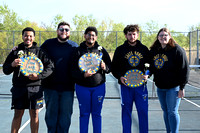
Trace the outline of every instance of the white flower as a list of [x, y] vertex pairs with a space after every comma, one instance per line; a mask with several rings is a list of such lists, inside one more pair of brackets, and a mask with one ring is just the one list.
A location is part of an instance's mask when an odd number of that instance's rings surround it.
[[25, 53], [21, 50], [17, 52], [19, 53], [16, 55], [23, 55]]
[[101, 51], [102, 50], [102, 46], [98, 46], [98, 50]]
[[21, 49], [19, 52], [18, 50], [17, 56], [18, 54], [18, 58], [22, 58], [24, 55], [24, 53]]
[[146, 63], [145, 64], [146, 69], [148, 67], [150, 67], [150, 64]]

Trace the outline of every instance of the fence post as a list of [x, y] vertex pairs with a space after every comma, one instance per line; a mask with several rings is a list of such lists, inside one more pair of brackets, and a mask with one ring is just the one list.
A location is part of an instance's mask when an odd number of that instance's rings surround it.
[[192, 41], [191, 43], [192, 39], [192, 32], [189, 32], [189, 64], [191, 64], [191, 45]]
[[197, 28], [197, 65], [199, 65], [199, 30]]

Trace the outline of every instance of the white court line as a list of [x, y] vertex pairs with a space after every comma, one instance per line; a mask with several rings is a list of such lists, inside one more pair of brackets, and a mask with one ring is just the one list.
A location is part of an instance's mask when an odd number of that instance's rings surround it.
[[193, 86], [189, 84], [187, 84], [187, 85], [196, 89], [200, 90], [200, 88], [198, 87]]
[[197, 104], [185, 98], [183, 98], [183, 99], [192, 104], [199, 108], [200, 108], [200, 105]]
[[[18, 132], [19, 133], [21, 133], [24, 128], [30, 123], [30, 117], [29, 120], [28, 120], [24, 123], [25, 124], [21, 126]], [[44, 105], [40, 110], [39, 108], [39, 112], [45, 107], [45, 103]]]

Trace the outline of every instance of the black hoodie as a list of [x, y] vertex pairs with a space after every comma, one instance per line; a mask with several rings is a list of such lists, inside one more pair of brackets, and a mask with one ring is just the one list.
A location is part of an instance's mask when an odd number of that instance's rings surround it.
[[178, 86], [180, 86], [181, 91], [182, 90], [187, 82], [188, 82], [189, 72], [189, 67], [187, 59], [186, 54], [183, 48], [176, 44], [174, 48], [168, 49], [170, 50], [162, 49], [161, 47], [157, 48], [153, 48], [150, 50], [151, 56], [151, 63], [150, 68], [151, 71], [154, 75], [154, 81], [157, 87], [161, 89], [169, 89]]
[[105, 73], [109, 73], [111, 69], [111, 60], [109, 55], [106, 50], [102, 47], [102, 60], [105, 62], [106, 66], [106, 70], [100, 69], [95, 74], [90, 77], [85, 78], [84, 76], [84, 72], [81, 71], [78, 65], [78, 60], [79, 62], [80, 57], [86, 53], [95, 53], [99, 55], [100, 55], [100, 50], [98, 50], [98, 48], [100, 45], [99, 46], [97, 42], [95, 42], [94, 46], [90, 48], [88, 47], [87, 46], [85, 41], [80, 44], [80, 45], [76, 50], [73, 58], [72, 69], [72, 73], [73, 77], [78, 85], [79, 85], [87, 87], [94, 87], [99, 85], [105, 82], [106, 81], [105, 77]]
[[[149, 52], [148, 48], [144, 45], [138, 40], [136, 41], [136, 45], [134, 46], [129, 45], [128, 41], [125, 41], [124, 44], [116, 48], [112, 62], [112, 73], [114, 76], [114, 77], [118, 79], [119, 84], [121, 84], [120, 77], [123, 77], [127, 71], [133, 69], [137, 69], [143, 72], [144, 74], [145, 68], [145, 63], [149, 63]], [[134, 58], [134, 61], [130, 61], [133, 60]], [[134, 64], [131, 64], [132, 63]]]
[[[24, 43], [19, 44], [17, 50], [15, 50], [11, 51], [9, 55], [7, 57], [3, 65], [3, 70], [4, 74], [8, 75], [12, 73], [13, 71], [13, 77], [12, 79], [13, 87], [18, 87], [25, 88], [29, 86], [40, 86], [41, 84], [41, 80], [49, 76], [53, 71], [53, 64], [49, 58], [48, 58], [46, 53], [36, 46], [37, 44], [35, 41], [32, 46], [33, 47], [28, 48], [24, 46]], [[25, 76], [21, 73], [19, 74], [20, 67], [12, 67], [11, 64], [15, 59], [19, 58], [17, 54], [21, 50], [27, 55], [33, 55], [33, 54], [41, 60], [44, 66], [44, 68], [43, 72], [39, 74], [39, 79], [37, 80], [31, 80], [27, 77]]]

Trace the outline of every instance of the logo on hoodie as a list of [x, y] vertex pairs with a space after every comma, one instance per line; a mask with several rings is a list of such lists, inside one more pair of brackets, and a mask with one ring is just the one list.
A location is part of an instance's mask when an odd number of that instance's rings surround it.
[[135, 50], [133, 54], [132, 50], [131, 52], [127, 53], [125, 56], [126, 59], [128, 59], [129, 64], [134, 67], [135, 67], [140, 63], [140, 59], [144, 58], [143, 57], [141, 53], [136, 51]]
[[161, 69], [164, 65], [165, 61], [168, 61], [168, 59], [166, 55], [162, 54], [156, 54], [158, 55], [154, 56], [154, 64], [157, 69]]

